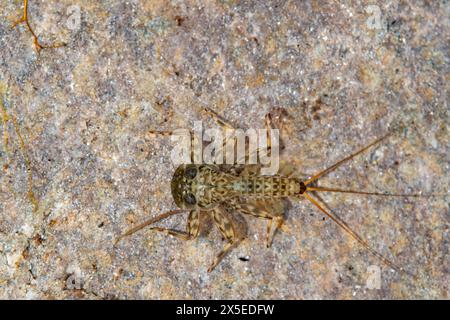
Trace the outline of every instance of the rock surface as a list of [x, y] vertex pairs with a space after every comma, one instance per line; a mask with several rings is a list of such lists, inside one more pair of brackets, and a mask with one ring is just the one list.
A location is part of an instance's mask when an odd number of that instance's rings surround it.
[[[210, 274], [206, 269], [224, 243], [218, 231], [204, 232], [198, 240], [186, 242], [144, 229], [113, 247], [114, 239], [125, 230], [148, 218], [176, 207], [170, 195], [170, 181], [174, 168], [170, 158], [172, 146], [169, 138], [149, 138], [149, 129], [191, 128], [195, 120], [203, 120], [206, 126], [216, 125], [200, 110], [207, 106], [240, 128], [263, 128], [265, 113], [284, 114], [282, 137], [286, 147], [281, 156], [306, 174], [314, 174], [395, 127], [394, 136], [320, 180], [320, 185], [403, 193], [449, 193], [449, 156], [448, 109], [449, 53], [448, 5], [446, 1], [391, 1], [373, 6], [374, 1], [84, 1], [29, 1], [29, 20], [43, 44], [67, 42], [65, 47], [35, 51], [32, 36], [23, 24], [12, 30], [11, 23], [21, 17], [22, 1], [0, 0], [0, 88], [1, 92], [0, 193], [0, 298], [61, 299], [157, 299], [188, 298], [328, 299], [449, 298], [449, 207], [447, 196], [428, 198], [389, 198], [323, 193], [322, 200], [381, 252], [418, 277], [405, 276], [387, 268], [305, 200], [291, 201], [283, 231], [276, 235], [271, 249], [264, 246], [265, 222], [248, 217], [248, 238]], [[159, 224], [184, 229], [186, 215]]]

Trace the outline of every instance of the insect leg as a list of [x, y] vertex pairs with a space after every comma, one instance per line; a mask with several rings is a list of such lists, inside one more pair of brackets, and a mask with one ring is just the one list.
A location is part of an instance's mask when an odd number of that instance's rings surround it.
[[157, 227], [152, 227], [149, 229], [161, 232], [174, 236], [183, 240], [191, 240], [197, 237], [199, 233], [199, 212], [196, 210], [192, 210], [189, 215], [185, 232], [177, 230]]
[[[208, 115], [215, 121], [224, 129], [235, 129], [233, 125], [218, 114], [214, 111], [206, 107], [203, 107], [202, 110], [204, 113]], [[268, 151], [267, 156], [270, 156], [272, 145], [271, 147], [270, 131], [269, 129], [273, 128], [272, 118], [270, 114], [266, 114], [265, 119], [265, 127], [267, 131], [267, 147]], [[244, 155], [241, 155], [242, 158], [236, 159], [236, 163], [241, 163], [243, 156], [246, 163], [248, 158], [249, 160], [251, 155], [255, 154], [258, 155], [260, 150], [255, 150], [254, 153], [250, 154], [247, 148]], [[227, 143], [226, 139], [223, 144], [222, 149], [225, 150]], [[236, 146], [237, 138], [233, 136], [234, 142], [233, 146]]]
[[284, 211], [284, 204], [280, 201], [257, 200], [255, 201], [248, 201], [241, 204], [233, 203], [231, 208], [243, 214], [250, 215], [258, 218], [268, 220], [266, 232], [266, 247], [270, 247], [272, 243], [276, 231], [280, 228], [284, 221], [283, 215]]
[[235, 129], [233, 125], [228, 121], [214, 111], [209, 108], [205, 107], [202, 107], [202, 111], [209, 116], [215, 121], [222, 127], [226, 129]]
[[[265, 126], [267, 138], [267, 144], [268, 154], [266, 155], [270, 156], [272, 148], [271, 141], [270, 131], [273, 127], [272, 118], [269, 112], [265, 116]], [[259, 151], [258, 152], [259, 154]]]
[[173, 210], [168, 212], [167, 212], [156, 217], [152, 218], [133, 228], [129, 230], [122, 235], [117, 238], [114, 244], [115, 245], [122, 239], [127, 236], [131, 235], [147, 226], [160, 221], [169, 217], [173, 215], [179, 214], [187, 211], [185, 210]]
[[292, 137], [293, 133], [291, 127], [291, 125], [287, 125], [286, 121], [291, 121], [296, 120], [287, 113], [286, 109], [278, 107], [278, 108], [273, 109], [265, 115], [265, 128], [267, 131], [268, 146], [269, 150], [271, 150], [270, 129], [279, 129], [279, 138], [277, 142], [280, 150], [284, 150], [285, 148], [282, 137], [286, 134]]
[[[269, 248], [272, 244], [274, 236], [277, 230], [281, 227], [284, 222], [284, 218], [281, 216], [276, 216], [269, 220], [268, 222], [266, 234], [266, 247]], [[272, 225], [275, 224], [275, 226], [272, 230]]]
[[211, 214], [215, 224], [218, 228], [221, 233], [225, 238], [228, 242], [215, 258], [212, 263], [208, 269], [208, 272], [211, 272], [220, 262], [229, 251], [239, 243], [240, 239], [237, 238], [236, 234], [235, 229], [231, 221], [225, 216], [220, 208], [217, 208], [213, 210], [212, 209]]
[[[202, 107], [202, 111], [209, 116], [215, 121], [224, 129], [235, 129], [235, 127], [228, 121], [211, 109], [206, 107]], [[271, 157], [270, 156], [272, 148], [271, 142], [270, 129], [275, 129], [272, 119], [270, 112], [265, 117], [265, 125], [267, 137], [267, 156]], [[249, 160], [251, 155], [257, 154], [256, 155], [260, 154], [259, 149], [255, 150], [252, 154], [249, 154], [249, 150], [246, 149], [244, 155], [241, 155], [241, 158], [235, 160], [236, 163], [241, 163], [243, 156], [246, 163], [248, 158]], [[226, 150], [227, 141], [225, 140], [221, 149]], [[234, 141], [234, 147], [236, 144], [236, 137], [233, 137]]]
[[173, 135], [175, 133], [172, 131], [165, 131], [149, 130], [148, 133], [150, 137], [162, 136], [163, 137], [169, 137]]

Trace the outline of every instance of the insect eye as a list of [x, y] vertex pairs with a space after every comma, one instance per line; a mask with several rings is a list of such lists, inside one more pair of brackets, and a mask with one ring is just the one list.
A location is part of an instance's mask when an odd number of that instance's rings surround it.
[[194, 167], [188, 167], [185, 171], [184, 175], [186, 176], [184, 177], [191, 179], [195, 178], [195, 177], [197, 173], [197, 169]]
[[184, 198], [186, 203], [192, 205], [196, 204], [196, 200], [194, 195], [192, 193], [188, 193]]

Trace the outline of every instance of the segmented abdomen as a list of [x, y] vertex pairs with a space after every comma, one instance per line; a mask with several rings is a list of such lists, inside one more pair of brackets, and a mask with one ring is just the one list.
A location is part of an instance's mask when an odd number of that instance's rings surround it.
[[258, 198], [279, 198], [295, 196], [301, 194], [301, 187], [300, 182], [296, 179], [277, 176], [261, 176], [257, 177], [241, 177], [235, 180], [233, 184], [234, 191], [240, 193], [244, 196], [248, 196]]

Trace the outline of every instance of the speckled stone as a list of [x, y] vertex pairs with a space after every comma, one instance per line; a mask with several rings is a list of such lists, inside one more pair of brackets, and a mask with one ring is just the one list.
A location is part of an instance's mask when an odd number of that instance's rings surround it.
[[[246, 218], [248, 238], [210, 274], [206, 269], [224, 243], [218, 231], [213, 228], [194, 241], [183, 242], [145, 229], [113, 247], [114, 239], [125, 230], [151, 216], [176, 208], [170, 196], [170, 181], [174, 168], [170, 160], [171, 142], [168, 138], [152, 139], [147, 130], [155, 129], [191, 128], [195, 120], [204, 120], [206, 125], [215, 125], [200, 109], [207, 106], [240, 128], [263, 127], [264, 114], [285, 112], [282, 137], [286, 147], [281, 157], [294, 164], [304, 174], [314, 174], [395, 127], [395, 134], [385, 142], [324, 177], [319, 184], [356, 189], [407, 193], [449, 193], [449, 155], [448, 111], [449, 53], [448, 5], [447, 1], [292, 1], [175, 0], [137, 1], [29, 1], [30, 22], [44, 44], [67, 42], [67, 47], [43, 50], [37, 55], [31, 35], [22, 24], [12, 30], [11, 23], [21, 17], [22, 1], [0, 0], [0, 88], [1, 99], [0, 180], [0, 298], [59, 299], [164, 299], [181, 298], [336, 299], [449, 298], [449, 197], [419, 198], [387, 198], [323, 193], [322, 200], [381, 252], [416, 276], [405, 276], [388, 269], [306, 201], [291, 201], [283, 230], [276, 235], [272, 248], [264, 247], [265, 222]], [[162, 221], [161, 225], [184, 229], [185, 215]], [[380, 270], [380, 288], [372, 283], [371, 270]], [[72, 13], [79, 8], [80, 21]]]

